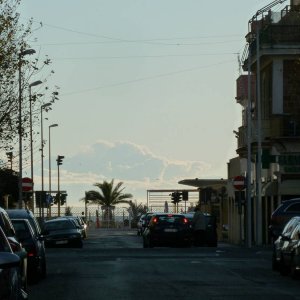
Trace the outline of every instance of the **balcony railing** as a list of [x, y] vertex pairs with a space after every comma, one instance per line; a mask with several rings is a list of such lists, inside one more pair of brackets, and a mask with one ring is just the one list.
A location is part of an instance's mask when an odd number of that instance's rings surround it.
[[[284, 116], [280, 117], [275, 117], [271, 119], [262, 121], [262, 131], [261, 129], [262, 143], [266, 139], [272, 139], [277, 138], [275, 139], [286, 138], [300, 138], [300, 117], [296, 118], [288, 116]], [[237, 149], [242, 148], [247, 146], [247, 126], [242, 126], [238, 128], [237, 141]], [[257, 142], [257, 136], [256, 125], [257, 123], [254, 119], [252, 122], [251, 138], [251, 143]]]
[[249, 54], [250, 50], [252, 56], [256, 55], [256, 43], [257, 27], [261, 28], [260, 29], [260, 46], [268, 47], [272, 48], [274, 45], [281, 46], [293, 46], [300, 47], [300, 7], [288, 5], [280, 12], [269, 12], [268, 15], [263, 15], [261, 19], [249, 23], [249, 31], [246, 37], [247, 44], [245, 48], [242, 56], [242, 60], [244, 68], [247, 69], [246, 67]]

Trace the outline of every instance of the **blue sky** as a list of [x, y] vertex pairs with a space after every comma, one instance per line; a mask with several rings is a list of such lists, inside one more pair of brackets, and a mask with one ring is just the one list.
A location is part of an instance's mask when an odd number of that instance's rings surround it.
[[[227, 161], [236, 155], [236, 139], [233, 133], [241, 124], [241, 108], [235, 101], [235, 82], [239, 74], [238, 54], [242, 54], [248, 29], [248, 20], [261, 8], [272, 1], [259, 1], [231, 0], [227, 1], [171, 0], [92, 0], [84, 1], [50, 0], [23, 0], [19, 10], [22, 23], [32, 17], [34, 31], [29, 42], [40, 56], [49, 55], [55, 73], [47, 84], [60, 86], [60, 99], [47, 116], [44, 126], [45, 140], [48, 140], [48, 125], [58, 123], [59, 127], [51, 129], [52, 180], [55, 189], [55, 158], [58, 154], [66, 156], [61, 170], [61, 186], [68, 191], [70, 205], [81, 205], [78, 201], [84, 195], [84, 191], [93, 189], [93, 183], [113, 179], [125, 182], [125, 191], [132, 193], [138, 202], [145, 201], [146, 189], [165, 188], [178, 188], [178, 180], [189, 178], [227, 178]], [[35, 153], [35, 185], [38, 190], [40, 183], [40, 162], [39, 153]], [[45, 183], [48, 179], [48, 143], [45, 152]]]

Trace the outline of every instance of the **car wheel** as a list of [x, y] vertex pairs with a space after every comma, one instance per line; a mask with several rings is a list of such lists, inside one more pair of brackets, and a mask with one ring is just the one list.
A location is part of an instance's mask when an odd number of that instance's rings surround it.
[[296, 268], [295, 260], [294, 259], [294, 255], [291, 260], [290, 273], [292, 278], [294, 279], [298, 279], [299, 277], [299, 273]]
[[77, 242], [77, 248], [82, 248], [83, 247], [83, 243], [81, 239], [80, 241]]
[[217, 247], [217, 242], [210, 242], [212, 243], [208, 243], [208, 247]]
[[149, 248], [154, 248], [154, 244], [152, 240], [151, 242], [151, 239], [149, 239], [149, 243], [147, 244], [149, 244]]
[[275, 271], [279, 271], [280, 267], [279, 268], [279, 263], [276, 259], [276, 256], [274, 252], [273, 251], [272, 258], [272, 270]]
[[143, 241], [143, 248], [149, 248], [149, 247], [146, 241], [145, 240], [144, 238]]
[[284, 276], [288, 275], [289, 271], [289, 270], [284, 264], [284, 262], [282, 258], [281, 258], [280, 262], [279, 271], [282, 276]]
[[41, 278], [45, 279], [47, 275], [46, 259], [45, 256], [42, 260], [41, 267]]

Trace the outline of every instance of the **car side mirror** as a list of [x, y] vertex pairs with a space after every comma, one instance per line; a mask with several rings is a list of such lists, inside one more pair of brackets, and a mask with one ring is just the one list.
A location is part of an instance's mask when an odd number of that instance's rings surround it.
[[37, 236], [37, 240], [42, 241], [46, 238], [45, 237], [42, 233]]

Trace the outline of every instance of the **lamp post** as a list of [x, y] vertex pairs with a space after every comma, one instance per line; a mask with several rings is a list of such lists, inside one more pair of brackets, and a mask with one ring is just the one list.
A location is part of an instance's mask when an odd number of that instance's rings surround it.
[[[53, 124], [49, 126], [49, 194], [51, 197], [51, 131], [50, 129], [54, 127], [56, 127], [59, 125], [57, 124]], [[49, 216], [51, 216], [51, 206], [49, 206]]]
[[[34, 198], [34, 190], [33, 169], [33, 137], [32, 120], [32, 99], [31, 88], [38, 85], [42, 84], [42, 81], [39, 80], [29, 84], [29, 94], [30, 112], [30, 146], [31, 164], [31, 178], [33, 182], [32, 195], [32, 201]], [[34, 202], [33, 200], [32, 210], [34, 213]]]
[[18, 180], [19, 192], [18, 207], [22, 209], [23, 203], [22, 205], [23, 200], [22, 187], [22, 167], [23, 169], [22, 162], [22, 71], [21, 73], [22, 58], [26, 55], [31, 55], [37, 52], [33, 49], [27, 49], [22, 51], [18, 54], [18, 70], [19, 88], [18, 111], [19, 109], [18, 123], [19, 147], [19, 176]]
[[[53, 104], [49, 103], [46, 103], [41, 106], [41, 178], [42, 184], [41, 188], [43, 193], [44, 191], [44, 162], [43, 164], [44, 156], [43, 151], [44, 147], [43, 132], [43, 110], [47, 107], [51, 106]], [[42, 217], [44, 217], [44, 203], [42, 203]]]

